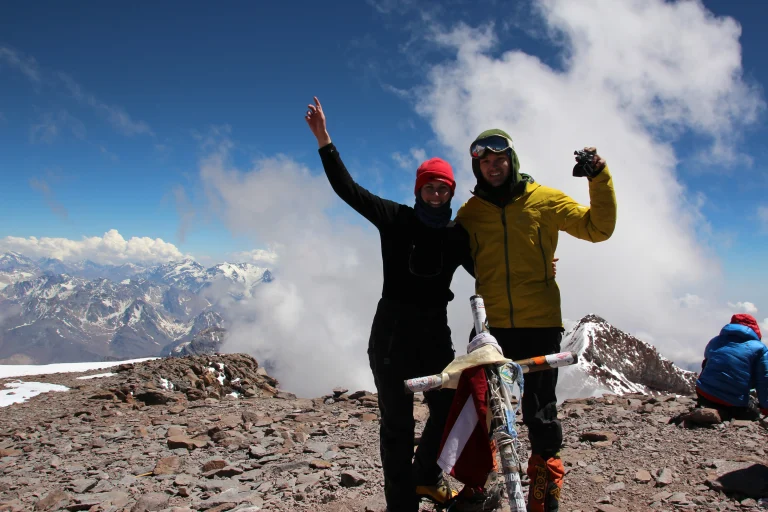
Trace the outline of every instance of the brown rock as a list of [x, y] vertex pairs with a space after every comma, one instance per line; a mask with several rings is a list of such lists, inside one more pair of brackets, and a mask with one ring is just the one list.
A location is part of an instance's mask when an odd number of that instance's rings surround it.
[[664, 468], [660, 470], [656, 480], [656, 487], [663, 487], [671, 484], [673, 480], [673, 476], [672, 471], [668, 468]]
[[164, 493], [149, 493], [141, 496], [136, 503], [131, 509], [131, 512], [150, 512], [162, 510], [167, 507], [170, 497], [170, 496]]
[[703, 408], [694, 408], [686, 419], [698, 425], [710, 425], [720, 423], [721, 419], [719, 412], [715, 409]]
[[186, 435], [186, 432], [184, 428], [179, 426], [171, 425], [168, 429], [166, 433], [166, 437], [171, 437], [182, 436]]
[[69, 494], [59, 489], [55, 489], [49, 493], [35, 504], [34, 510], [39, 511], [44, 511], [55, 510], [66, 507], [72, 499]]
[[116, 400], [117, 398], [114, 393], [104, 390], [99, 390], [93, 395], [88, 398], [94, 400]]
[[153, 471], [153, 475], [162, 475], [177, 474], [181, 466], [181, 459], [177, 456], [170, 456], [168, 457], [162, 458], [157, 462]]
[[4, 449], [0, 448], [0, 458], [5, 457], [14, 457], [21, 456], [23, 452], [19, 450], [13, 449]]
[[202, 468], [201, 468], [203, 472], [207, 472], [218, 469], [221, 469], [227, 466], [227, 462], [223, 460], [219, 459], [210, 460], [203, 464]]
[[622, 509], [610, 504], [598, 504], [595, 509], [599, 512], [626, 512]]
[[202, 448], [207, 445], [207, 441], [198, 439], [191, 438], [187, 436], [174, 436], [167, 439], [167, 444], [170, 449], [182, 448], [186, 448], [190, 450], [198, 448]]
[[586, 431], [581, 433], [580, 439], [583, 441], [598, 442], [603, 441], [607, 441], [612, 442], [617, 439], [617, 435], [612, 432], [608, 431]]
[[639, 470], [635, 475], [635, 480], [642, 483], [647, 483], [651, 481], [652, 477], [650, 473], [646, 470]]
[[355, 487], [361, 485], [367, 481], [364, 477], [355, 471], [345, 471], [341, 473], [341, 485], [344, 487]]
[[257, 411], [247, 410], [242, 412], [242, 421], [245, 423], [249, 423], [256, 424], [261, 418], [265, 417], [265, 414]]

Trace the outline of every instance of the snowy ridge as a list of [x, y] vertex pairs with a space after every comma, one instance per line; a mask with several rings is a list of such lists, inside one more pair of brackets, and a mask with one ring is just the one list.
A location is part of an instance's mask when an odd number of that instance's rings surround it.
[[[48, 258], [35, 261], [16, 253], [0, 254], [0, 361], [45, 363], [158, 356], [170, 346], [190, 343], [195, 347], [211, 347], [221, 345], [225, 323], [218, 300], [250, 297], [256, 287], [273, 279], [268, 269], [245, 263], [222, 263], [207, 269], [191, 259], [148, 267], [127, 263], [119, 266], [98, 264], [87, 260], [71, 263]], [[214, 329], [200, 338], [199, 332]]]
[[694, 391], [696, 374], [683, 370], [657, 352], [653, 346], [614, 327], [600, 317], [593, 315], [588, 315], [581, 319], [571, 332], [567, 333], [562, 344], [562, 351], [576, 351], [579, 355], [579, 362], [573, 367], [561, 370], [558, 386], [558, 397], [562, 399], [571, 397], [598, 396], [607, 393], [615, 394], [638, 393], [650, 394], [662, 392], [689, 394]]

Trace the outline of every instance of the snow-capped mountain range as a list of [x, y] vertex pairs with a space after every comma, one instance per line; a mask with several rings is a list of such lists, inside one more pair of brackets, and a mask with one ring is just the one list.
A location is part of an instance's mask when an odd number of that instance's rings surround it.
[[[218, 299], [238, 300], [252, 295], [257, 288], [274, 279], [270, 270], [245, 263], [224, 263], [207, 268], [192, 260], [173, 262], [148, 267], [134, 264], [101, 265], [88, 261], [68, 263], [53, 259], [33, 260], [16, 253], [0, 254], [0, 364], [17, 363], [32, 364], [129, 359], [142, 357], [210, 353], [219, 351], [226, 335], [227, 314]], [[690, 394], [694, 390], [696, 374], [680, 369], [649, 344], [616, 328], [598, 316], [586, 315], [565, 335], [561, 349], [579, 353], [578, 365], [561, 369], [558, 385], [558, 398], [598, 396], [604, 393], [618, 394], [667, 392]]]
[[17, 253], [0, 254], [0, 363], [39, 363], [89, 361], [155, 356], [171, 352], [175, 346], [189, 344], [199, 333], [224, 328], [226, 315], [217, 301], [223, 297], [239, 299], [250, 296], [258, 286], [271, 281], [273, 277], [270, 270], [246, 263], [224, 263], [206, 268], [191, 259], [151, 266], [131, 264], [117, 265], [102, 265], [89, 261], [71, 263], [53, 259], [33, 260]]
[[661, 392], [676, 393], [686, 395], [695, 391], [696, 373], [684, 370], [660, 354], [652, 345], [618, 329], [597, 315], [587, 315], [581, 319], [571, 331], [567, 333], [561, 346], [563, 351], [573, 351], [579, 353], [579, 362], [574, 366], [561, 370], [558, 385], [558, 394], [559, 398], [574, 397], [599, 396], [605, 393], [617, 394], [636, 393], [652, 394]]

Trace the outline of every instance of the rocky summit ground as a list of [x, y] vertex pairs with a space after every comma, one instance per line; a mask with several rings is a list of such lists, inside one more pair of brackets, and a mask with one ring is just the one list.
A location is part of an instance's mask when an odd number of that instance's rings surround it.
[[[70, 391], [45, 393], [22, 403], [0, 409], [0, 511], [183, 511], [198, 510], [367, 512], [384, 510], [382, 478], [378, 448], [378, 412], [374, 393], [337, 389], [323, 397], [306, 400], [278, 390], [278, 384], [249, 356], [234, 354], [163, 359], [114, 368], [110, 376], [81, 380], [82, 374], [60, 374], [25, 377], [23, 381], [49, 382], [70, 387]], [[709, 412], [700, 411], [676, 425], [668, 420], [692, 409], [691, 397], [668, 395], [628, 395], [565, 401], [560, 410], [566, 438], [562, 455], [566, 468], [562, 511], [755, 510], [768, 508], [768, 468], [766, 461], [767, 428], [759, 422], [721, 422]], [[416, 414], [421, 428], [428, 412], [416, 394]], [[525, 438], [525, 426], [519, 425], [521, 436]]]

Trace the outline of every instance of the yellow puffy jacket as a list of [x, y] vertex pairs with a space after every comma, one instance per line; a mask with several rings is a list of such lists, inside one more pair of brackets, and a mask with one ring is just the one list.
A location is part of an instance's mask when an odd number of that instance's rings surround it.
[[606, 241], [612, 234], [616, 225], [617, 207], [611, 175], [607, 167], [589, 182], [590, 207], [581, 205], [561, 191], [529, 182], [523, 194], [512, 202], [500, 207], [476, 196], [471, 198], [459, 209], [456, 219], [469, 233], [471, 250], [475, 266], [476, 292], [484, 298], [489, 326], [501, 328], [520, 327], [562, 327], [560, 292], [554, 278], [551, 265], [557, 246], [559, 231], [565, 231], [575, 237], [593, 242]]

